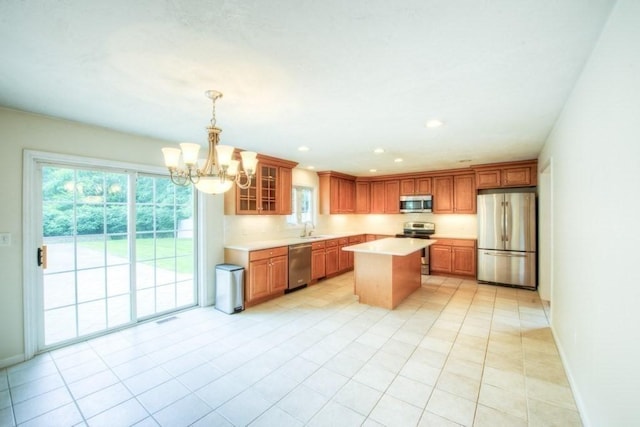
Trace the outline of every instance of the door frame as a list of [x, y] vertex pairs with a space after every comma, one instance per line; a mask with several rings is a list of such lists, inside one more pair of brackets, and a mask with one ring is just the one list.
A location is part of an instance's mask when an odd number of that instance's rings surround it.
[[[100, 169], [109, 168], [120, 170], [168, 176], [166, 168], [155, 166], [72, 155], [25, 149], [23, 153], [23, 256], [23, 272], [24, 360], [32, 358], [38, 351], [39, 308], [42, 304], [41, 295], [38, 290], [42, 285], [42, 276], [36, 263], [36, 250], [42, 243], [38, 227], [42, 223], [41, 212], [37, 207], [42, 198], [41, 183], [41, 178], [38, 167], [39, 163], [53, 163], [59, 165], [67, 165], [73, 167], [95, 167]], [[206, 301], [207, 291], [203, 278], [208, 277], [207, 265], [200, 267], [201, 262], [197, 262], [194, 273], [198, 295], [196, 305], [201, 305], [200, 301]], [[196, 196], [197, 226], [206, 225], [201, 219], [206, 217], [204, 210], [205, 206], [196, 190]], [[198, 260], [204, 259], [200, 256], [201, 241], [198, 237], [203, 235], [203, 230], [198, 228], [196, 236], [196, 256]]]

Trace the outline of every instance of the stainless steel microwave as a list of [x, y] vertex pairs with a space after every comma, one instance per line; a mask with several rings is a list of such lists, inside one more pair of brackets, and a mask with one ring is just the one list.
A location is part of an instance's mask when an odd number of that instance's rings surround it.
[[428, 194], [426, 195], [400, 196], [400, 213], [415, 213], [432, 212], [432, 195]]

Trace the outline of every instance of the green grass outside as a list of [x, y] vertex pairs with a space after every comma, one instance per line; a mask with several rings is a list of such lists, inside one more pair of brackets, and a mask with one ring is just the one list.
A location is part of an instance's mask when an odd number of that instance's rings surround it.
[[[157, 239], [136, 239], [136, 262], [152, 266], [154, 265], [154, 256], [156, 259], [156, 265], [160, 268], [174, 270], [174, 260], [177, 264], [177, 273], [194, 273], [193, 250], [193, 239], [187, 239], [159, 238]], [[128, 258], [128, 242], [125, 238], [120, 240], [107, 240], [107, 250], [110, 255]], [[83, 241], [78, 243], [82, 246], [100, 251], [104, 248], [102, 240], [96, 241]], [[174, 244], [177, 252], [178, 258], [174, 259]], [[156, 252], [154, 255], [154, 244]]]

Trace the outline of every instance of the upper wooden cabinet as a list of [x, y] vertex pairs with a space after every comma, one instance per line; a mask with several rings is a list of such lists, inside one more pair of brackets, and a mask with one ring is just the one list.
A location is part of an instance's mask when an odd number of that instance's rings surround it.
[[320, 204], [319, 210], [321, 214], [333, 214], [354, 213], [356, 202], [356, 188], [355, 177], [348, 175], [330, 171], [328, 172], [318, 172], [319, 180]]
[[400, 186], [399, 180], [394, 180], [390, 181], [385, 181], [385, 213], [390, 214], [400, 213], [399, 210]]
[[371, 190], [370, 203], [370, 213], [389, 214], [399, 213], [400, 181], [398, 180], [390, 180], [386, 181], [373, 181], [370, 186]]
[[454, 183], [454, 213], [461, 214], [472, 214], [476, 213], [476, 203], [477, 199], [476, 194], [475, 176], [472, 174], [467, 175], [457, 175], [453, 177]]
[[225, 192], [225, 214], [254, 215], [268, 214], [273, 215], [286, 215], [291, 213], [292, 170], [297, 163], [262, 155], [258, 154], [257, 170], [248, 189], [242, 189], [234, 185], [231, 190]]
[[369, 182], [356, 181], [355, 186], [356, 200], [355, 209], [355, 213], [363, 214], [370, 213], [370, 203], [371, 187]]
[[472, 174], [462, 174], [464, 175], [443, 176], [433, 177], [433, 213], [442, 213], [471, 214], [476, 213], [476, 195], [475, 176]]
[[356, 177], [335, 172], [317, 172], [320, 179], [320, 214], [348, 213], [399, 214], [399, 196], [429, 194], [433, 195], [433, 214], [475, 214], [477, 189], [508, 187], [524, 187], [537, 185], [537, 160], [516, 162], [479, 165], [473, 167], [438, 171], [398, 174], [373, 177]]
[[537, 185], [537, 160], [529, 161], [497, 164], [489, 165], [481, 165], [474, 168], [476, 173], [476, 184], [478, 189], [498, 188], [509, 187], [528, 187]]
[[400, 180], [400, 195], [423, 195], [432, 193], [432, 177], [422, 177], [420, 178], [406, 178]]
[[385, 185], [384, 181], [376, 181], [371, 183], [370, 209], [370, 213], [384, 213], [385, 209]]
[[442, 177], [433, 177], [433, 213], [453, 213], [453, 176], [444, 176]]

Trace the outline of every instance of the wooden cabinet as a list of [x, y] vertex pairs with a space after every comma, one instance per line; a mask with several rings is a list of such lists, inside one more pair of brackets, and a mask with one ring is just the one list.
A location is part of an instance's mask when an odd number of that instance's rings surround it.
[[431, 272], [475, 277], [476, 275], [476, 241], [469, 239], [442, 239], [438, 238], [436, 243], [430, 246], [429, 261]]
[[462, 175], [433, 177], [433, 213], [439, 213], [471, 214], [476, 213], [476, 199], [475, 174], [466, 174]]
[[[278, 166], [258, 163], [256, 174], [249, 188], [245, 189], [237, 188], [236, 192], [237, 196], [236, 209], [236, 214], [277, 214], [278, 201], [277, 198], [278, 194], [279, 172]], [[292, 189], [289, 185], [289, 194]]]
[[325, 251], [326, 247], [325, 241], [321, 241], [319, 242], [313, 242], [312, 245], [311, 275], [311, 280], [316, 280], [320, 278], [325, 277], [326, 273], [326, 255]]
[[400, 181], [401, 180], [390, 180], [388, 181], [377, 181], [371, 182], [370, 213], [383, 213], [390, 214], [399, 213]]
[[[350, 236], [348, 239], [348, 244], [347, 246], [353, 245], [361, 243], [364, 243], [366, 239], [364, 235], [358, 235], [354, 236]], [[343, 252], [347, 254], [348, 254], [347, 269], [350, 270], [354, 268], [354, 253], [350, 251], [341, 251]]]
[[423, 177], [419, 178], [405, 178], [400, 181], [400, 195], [423, 195], [432, 193], [432, 178], [428, 177]]
[[[342, 250], [344, 247], [349, 245], [348, 238], [340, 238], [338, 241], [338, 270], [342, 272], [349, 270], [350, 266], [350, 258], [351, 252], [344, 251]], [[352, 264], [351, 267], [352, 269]]]
[[453, 274], [476, 276], [476, 251], [475, 247], [467, 247], [453, 246], [452, 251], [451, 270]]
[[383, 213], [392, 214], [399, 213], [400, 184], [399, 180], [394, 180], [390, 181], [385, 181], [385, 212]]
[[336, 172], [318, 172], [320, 184], [320, 214], [348, 213], [399, 214], [399, 197], [403, 195], [433, 194], [433, 214], [476, 214], [476, 199], [477, 189], [491, 188], [536, 186], [537, 182], [537, 159], [517, 162], [499, 163], [443, 171], [421, 172], [414, 174], [402, 174], [360, 178]]
[[229, 249], [225, 249], [225, 262], [242, 266], [245, 270], [245, 276], [244, 297], [246, 306], [250, 306], [284, 294], [288, 284], [288, 246], [283, 246], [268, 249], [253, 251], [248, 251]]
[[430, 245], [430, 253], [429, 264], [431, 272], [451, 273], [451, 263], [452, 255], [450, 246], [436, 244]]
[[375, 181], [370, 184], [371, 190], [370, 207], [370, 211], [372, 214], [383, 213], [385, 212], [385, 185], [384, 181]]
[[251, 301], [270, 296], [273, 294], [282, 294], [287, 287], [288, 275], [288, 246], [281, 247], [249, 252], [249, 258], [247, 291], [246, 300]]
[[318, 172], [319, 178], [320, 206], [319, 210], [321, 214], [342, 214], [355, 213], [356, 197], [356, 188], [355, 177], [334, 172]]
[[326, 241], [325, 242], [326, 247], [325, 252], [325, 270], [326, 276], [333, 275], [339, 271], [338, 250], [338, 239], [334, 239]]
[[234, 186], [225, 195], [225, 214], [252, 215], [286, 215], [291, 213], [292, 169], [297, 163], [258, 154], [258, 163], [255, 174], [249, 187], [245, 189]]
[[514, 162], [489, 165], [482, 165], [475, 168], [477, 189], [482, 189], [511, 187], [527, 187], [537, 185], [537, 160], [532, 161]]
[[277, 189], [278, 193], [278, 213], [281, 215], [290, 215], [292, 212], [292, 169], [283, 167], [279, 167], [279, 177], [280, 181]]
[[468, 175], [458, 175], [454, 176], [454, 213], [461, 214], [472, 214], [476, 213], [476, 205], [477, 199], [475, 181], [475, 175], [470, 174]]
[[453, 177], [451, 176], [433, 177], [433, 213], [453, 213]]
[[370, 213], [370, 195], [371, 191], [369, 182], [356, 181], [355, 186], [355, 192], [356, 196], [355, 213], [361, 214], [365, 214]]

